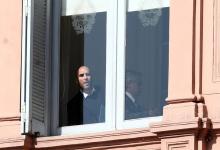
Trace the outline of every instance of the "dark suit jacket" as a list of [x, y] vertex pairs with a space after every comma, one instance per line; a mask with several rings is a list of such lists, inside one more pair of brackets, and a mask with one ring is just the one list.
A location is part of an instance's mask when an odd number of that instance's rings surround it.
[[68, 102], [67, 107], [68, 121], [68, 125], [77, 125], [95, 123], [104, 122], [105, 118], [105, 99], [104, 95], [99, 92], [100, 91], [95, 90], [92, 95], [90, 95], [85, 99], [83, 99], [83, 95], [80, 91]]
[[147, 115], [146, 111], [137, 103], [136, 102], [134, 103], [126, 94], [125, 96], [125, 120], [131, 119], [135, 119], [140, 118], [148, 116]]

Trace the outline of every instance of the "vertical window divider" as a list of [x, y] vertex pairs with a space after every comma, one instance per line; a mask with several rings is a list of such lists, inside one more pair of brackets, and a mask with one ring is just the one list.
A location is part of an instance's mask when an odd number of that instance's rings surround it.
[[125, 89], [125, 82], [124, 84], [125, 78], [125, 58], [126, 40], [126, 20], [127, 4], [127, 0], [118, 0], [118, 5], [117, 32], [117, 74], [117, 85], [116, 111], [116, 128], [118, 129], [122, 128], [122, 124], [124, 117], [124, 113], [125, 107], [124, 109]]
[[[106, 117], [107, 119], [109, 116], [108, 117], [107, 115], [110, 115], [109, 123], [111, 129], [115, 129], [116, 125], [116, 101], [117, 95], [116, 97], [117, 83], [117, 78], [116, 74], [117, 70], [117, 29], [117, 13], [118, 9], [117, 4], [118, 0], [114, 0], [110, 3], [112, 3], [112, 7], [110, 7], [107, 19], [107, 35], [106, 39], [107, 43], [106, 54], [107, 57], [106, 58], [108, 70], [106, 74], [107, 83], [106, 85], [110, 87], [110, 96], [106, 95], [106, 99], [110, 102], [111, 103], [109, 103], [111, 107], [106, 108], [107, 110]], [[108, 73], [110, 71], [113, 73]], [[108, 100], [108, 97], [111, 98]]]

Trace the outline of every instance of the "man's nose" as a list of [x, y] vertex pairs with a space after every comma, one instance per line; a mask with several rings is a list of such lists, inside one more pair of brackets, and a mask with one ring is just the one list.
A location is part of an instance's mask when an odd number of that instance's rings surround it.
[[85, 74], [84, 76], [84, 80], [85, 78], [86, 80], [90, 77], [89, 76]]

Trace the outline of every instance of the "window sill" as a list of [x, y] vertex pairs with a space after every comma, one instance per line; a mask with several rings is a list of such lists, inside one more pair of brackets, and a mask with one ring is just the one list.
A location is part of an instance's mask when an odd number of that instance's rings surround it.
[[128, 130], [123, 130], [111, 132], [105, 132], [97, 134], [90, 134], [74, 136], [59, 136], [43, 137], [37, 138], [37, 142], [35, 146], [35, 148], [47, 149], [48, 147], [53, 148], [69, 148], [67, 147], [76, 148], [81, 148], [83, 149], [90, 148], [92, 149], [105, 148], [128, 147], [133, 146], [149, 145], [150, 143], [151, 147], [153, 145], [157, 147], [160, 147], [160, 139], [158, 139], [156, 135], [150, 132], [149, 129], [143, 128], [142, 129]]

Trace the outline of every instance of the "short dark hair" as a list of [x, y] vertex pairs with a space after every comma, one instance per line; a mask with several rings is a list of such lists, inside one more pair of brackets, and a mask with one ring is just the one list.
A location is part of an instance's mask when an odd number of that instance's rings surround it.
[[130, 83], [131, 82], [141, 83], [140, 82], [141, 74], [140, 73], [135, 71], [127, 70], [125, 76], [125, 88], [126, 86], [126, 85]]

